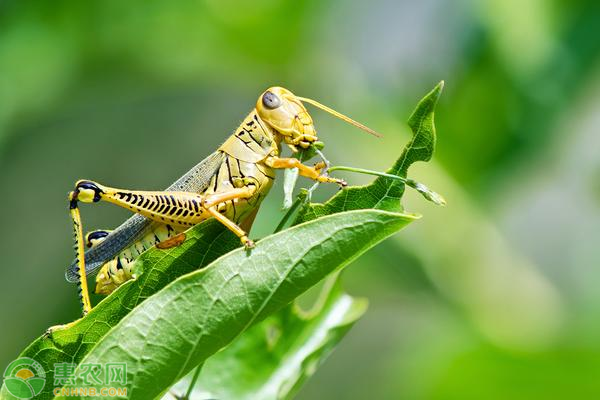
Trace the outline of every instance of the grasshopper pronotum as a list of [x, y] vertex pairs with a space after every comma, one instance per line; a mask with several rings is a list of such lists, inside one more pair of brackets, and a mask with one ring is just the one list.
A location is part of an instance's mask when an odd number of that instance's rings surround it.
[[[242, 227], [250, 226], [262, 199], [266, 196], [272, 185], [276, 169], [297, 168], [301, 175], [319, 182], [331, 182], [345, 187], [345, 181], [322, 174], [324, 163], [318, 163], [313, 167], [302, 164], [298, 159], [280, 157], [282, 142], [295, 152], [300, 148], [309, 148], [318, 138], [311, 118], [302, 102], [311, 104], [367, 132], [379, 136], [376, 132], [340, 113], [310, 99], [299, 97], [282, 87], [271, 87], [260, 96], [254, 108], [234, 133], [217, 150], [195, 166], [165, 191], [138, 191], [111, 188], [89, 180], [80, 180], [69, 194], [70, 210], [74, 227], [77, 258], [66, 271], [67, 280], [78, 283], [84, 316], [91, 310], [87, 281], [87, 275], [98, 271], [96, 292], [106, 294], [133, 277], [131, 268], [135, 258], [152, 245], [168, 247], [169, 242], [178, 243], [184, 230], [209, 218], [215, 218], [238, 236], [245, 247], [252, 248], [254, 244]], [[87, 234], [85, 242], [90, 249], [85, 253], [81, 221], [78, 205], [79, 201], [88, 203], [108, 201], [137, 213], [113, 231], [95, 231]]]

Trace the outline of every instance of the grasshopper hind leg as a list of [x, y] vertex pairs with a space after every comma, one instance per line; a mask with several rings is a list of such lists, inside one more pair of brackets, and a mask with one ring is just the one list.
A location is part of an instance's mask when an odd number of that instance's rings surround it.
[[76, 188], [76, 191], [70, 192], [68, 198], [70, 207], [70, 214], [73, 224], [76, 255], [77, 263], [79, 267], [77, 272], [78, 278], [78, 293], [82, 307], [82, 312], [84, 316], [91, 310], [91, 303], [88, 290], [87, 277], [85, 267], [85, 256], [81, 217], [78, 205], [78, 197], [79, 193]]
[[[172, 224], [184, 228], [194, 226], [212, 216], [237, 235], [246, 248], [250, 248], [255, 245], [248, 237], [245, 231], [234, 222], [219, 211], [219, 206], [242, 199], [251, 198], [255, 193], [258, 186], [252, 177], [239, 181], [235, 187], [216, 193], [206, 195], [197, 193], [170, 191], [162, 191], [158, 192], [123, 190], [104, 186], [92, 181], [84, 180], [77, 181], [74, 191], [69, 194], [70, 206], [75, 235], [75, 241], [77, 256], [79, 290], [84, 316], [91, 310], [85, 264], [84, 245], [87, 241], [92, 247], [106, 238], [106, 231], [95, 231], [90, 233], [84, 242], [78, 202], [93, 203], [101, 201], [106, 201], [131, 210], [161, 224]], [[115, 269], [122, 273], [125, 266], [118, 256], [114, 265]], [[115, 288], [111, 287], [102, 288], [101, 292], [107, 294]], [[104, 282], [113, 278], [111, 273], [100, 280]], [[105, 267], [107, 272], [111, 272], [107, 263]], [[117, 286], [123, 282], [118, 278]]]
[[[83, 230], [79, 205], [79, 201], [90, 203], [100, 201], [103, 192], [101, 188], [93, 182], [85, 180], [81, 180], [76, 183], [75, 190], [69, 193], [68, 197], [69, 203], [70, 215], [73, 223], [76, 257], [78, 268], [77, 274], [78, 276], [78, 292], [82, 308], [83, 317], [92, 310], [89, 292], [85, 263], [85, 256]], [[90, 235], [95, 236], [97, 240], [103, 240], [104, 235], [103, 231], [94, 231], [87, 235], [91, 239]], [[91, 241], [89, 245], [93, 246]]]

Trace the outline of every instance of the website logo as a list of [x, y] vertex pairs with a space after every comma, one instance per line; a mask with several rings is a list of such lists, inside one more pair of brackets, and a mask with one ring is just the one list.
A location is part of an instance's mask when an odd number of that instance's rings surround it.
[[30, 399], [39, 394], [44, 388], [46, 381], [46, 374], [40, 363], [28, 357], [22, 357], [9, 364], [4, 373], [4, 381], [7, 391], [19, 399]]

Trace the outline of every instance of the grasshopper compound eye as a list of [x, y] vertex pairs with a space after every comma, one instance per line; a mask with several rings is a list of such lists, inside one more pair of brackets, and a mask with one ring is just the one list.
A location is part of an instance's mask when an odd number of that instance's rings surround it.
[[281, 101], [278, 96], [273, 93], [269, 91], [266, 91], [262, 97], [262, 102], [265, 107], [272, 110], [277, 108], [281, 105]]

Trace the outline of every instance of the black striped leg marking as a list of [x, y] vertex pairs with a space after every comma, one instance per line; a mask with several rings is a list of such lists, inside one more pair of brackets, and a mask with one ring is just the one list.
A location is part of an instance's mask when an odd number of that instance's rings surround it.
[[253, 244], [244, 231], [232, 221], [221, 214], [215, 207], [224, 204], [229, 205], [228, 202], [251, 197], [256, 191], [256, 185], [252, 184], [205, 196], [187, 192], [165, 192], [131, 191], [106, 187], [91, 181], [82, 181], [79, 185], [85, 193], [85, 201], [92, 202], [103, 200], [131, 210], [158, 222], [176, 224], [183, 226], [192, 226], [212, 216], [218, 220], [238, 236], [247, 247], [251, 247]]
[[89, 202], [106, 201], [140, 214], [158, 222], [177, 224], [185, 226], [192, 226], [206, 218], [204, 207], [202, 206], [204, 199], [203, 195], [187, 192], [136, 191], [107, 187], [91, 181], [82, 181], [77, 185], [81, 190], [78, 200]]

